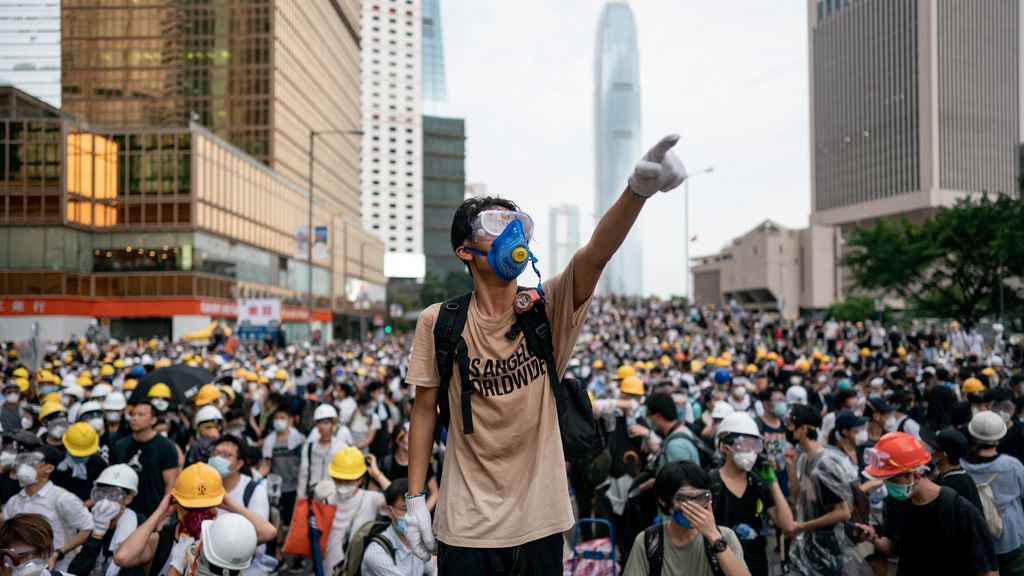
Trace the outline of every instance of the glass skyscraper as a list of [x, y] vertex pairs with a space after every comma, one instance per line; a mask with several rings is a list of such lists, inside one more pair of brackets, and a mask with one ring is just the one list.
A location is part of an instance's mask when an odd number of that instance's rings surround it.
[[0, 85], [12, 85], [58, 108], [61, 104], [61, 0], [0, 0]]
[[445, 107], [447, 102], [446, 81], [439, 0], [422, 0], [422, 111], [424, 115], [445, 116]]
[[[598, 29], [595, 64], [596, 205], [598, 215], [604, 214], [621, 194], [634, 165], [641, 155], [640, 133], [641, 123], [641, 110], [636, 26], [632, 12], [625, 0], [612, 0], [606, 4], [600, 18]], [[599, 287], [601, 292], [607, 294], [639, 295], [643, 293], [642, 239], [639, 227], [634, 227], [617, 253], [605, 269]]]

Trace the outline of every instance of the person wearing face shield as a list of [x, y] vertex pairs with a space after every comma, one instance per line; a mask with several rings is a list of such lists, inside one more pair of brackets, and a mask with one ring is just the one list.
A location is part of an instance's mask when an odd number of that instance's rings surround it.
[[781, 531], [793, 530], [793, 514], [782, 492], [771, 464], [763, 454], [764, 442], [756, 422], [745, 412], [737, 412], [724, 418], [717, 431], [719, 449], [724, 456], [724, 464], [710, 473], [713, 510], [717, 524], [731, 528], [737, 536], [743, 549], [743, 558], [752, 576], [768, 576], [769, 566], [766, 552], [767, 536], [763, 519], [766, 514]]
[[81, 500], [73, 494], [51, 482], [50, 478], [56, 467], [63, 459], [59, 450], [45, 444], [17, 455], [13, 474], [23, 489], [5, 503], [0, 519], [0, 525], [22, 513], [41, 514], [53, 528], [52, 555], [46, 559], [49, 568], [66, 569], [78, 548], [86, 541], [93, 526], [92, 516]]
[[856, 523], [855, 540], [871, 542], [879, 553], [892, 557], [899, 556], [897, 576], [926, 574], [975, 575], [1016, 574], [1020, 572], [1009, 571], [998, 561], [992, 537], [983, 517], [975, 507], [951, 488], [941, 486], [930, 480], [924, 466], [931, 458], [921, 440], [902, 432], [892, 432], [884, 435], [866, 455], [868, 462], [865, 474], [884, 482], [890, 504], [881, 533], [869, 526]]
[[108, 576], [141, 576], [144, 572], [142, 567], [122, 569], [113, 563], [114, 552], [145, 519], [127, 507], [138, 490], [138, 475], [129, 466], [121, 464], [106, 467], [96, 480], [91, 492], [93, 527], [90, 537], [69, 567], [69, 572], [76, 574], [91, 574], [95, 572]]

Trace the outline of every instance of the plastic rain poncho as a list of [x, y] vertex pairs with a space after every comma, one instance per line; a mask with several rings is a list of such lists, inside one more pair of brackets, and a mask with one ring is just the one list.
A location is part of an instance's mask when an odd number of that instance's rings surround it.
[[[844, 454], [835, 448], [829, 447], [810, 455], [802, 453], [797, 462], [797, 481], [799, 485], [796, 514], [798, 521], [807, 521], [830, 512], [821, 502], [819, 486], [823, 486], [852, 506], [854, 484], [858, 478], [858, 470]], [[790, 569], [793, 574], [829, 576], [842, 574], [844, 562], [859, 561], [853, 553], [853, 544], [846, 535], [843, 522], [828, 528], [803, 533], [796, 538], [790, 552]]]

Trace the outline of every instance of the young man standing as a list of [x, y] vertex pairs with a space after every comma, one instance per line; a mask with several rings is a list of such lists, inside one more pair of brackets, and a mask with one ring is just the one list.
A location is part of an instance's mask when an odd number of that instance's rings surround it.
[[[440, 573], [465, 575], [503, 573], [553, 575], [562, 574], [562, 532], [574, 525], [555, 404], [551, 389], [551, 376], [559, 376], [566, 368], [600, 275], [627, 235], [648, 198], [659, 191], [671, 191], [685, 180], [685, 168], [671, 150], [679, 137], [670, 135], [649, 151], [637, 165], [626, 189], [599, 222], [590, 241], [578, 251], [565, 270], [542, 284], [557, 374], [549, 376], [545, 361], [527, 350], [524, 333], [512, 331], [516, 320], [517, 278], [530, 263], [529, 243], [534, 221], [509, 199], [477, 197], [466, 201], [455, 212], [451, 233], [453, 251], [469, 268], [474, 284], [460, 346], [469, 367], [472, 433], [465, 433], [461, 397], [463, 383], [458, 369], [449, 384], [448, 399], [452, 407], [436, 522], [432, 528], [424, 488], [437, 417], [439, 377], [433, 335], [441, 304], [430, 305], [419, 317], [407, 380], [418, 388], [411, 418], [407, 535], [414, 554], [425, 560], [436, 548], [434, 532], [440, 542], [438, 562]], [[502, 384], [501, 376], [512, 374], [515, 385]]]
[[180, 471], [177, 449], [171, 440], [158, 434], [154, 429], [157, 423], [157, 414], [152, 404], [148, 401], [141, 401], [134, 406], [129, 423], [132, 436], [120, 439], [115, 446], [113, 452], [113, 463], [126, 464], [139, 475], [139, 490], [129, 507], [145, 517], [154, 512], [164, 495], [170, 492]]

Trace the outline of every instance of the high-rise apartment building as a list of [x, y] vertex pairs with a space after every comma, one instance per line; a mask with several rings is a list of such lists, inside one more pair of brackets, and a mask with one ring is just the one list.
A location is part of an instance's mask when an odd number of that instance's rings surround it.
[[564, 270], [575, 253], [580, 247], [579, 210], [577, 206], [565, 204], [551, 208], [549, 212], [549, 221], [548, 236], [545, 240], [550, 247], [550, 258], [546, 266], [550, 274], [554, 274]]
[[60, 0], [0, 0], [0, 85], [12, 85], [53, 106], [61, 106], [61, 53]]
[[[623, 192], [628, 177], [641, 153], [640, 129], [641, 113], [637, 35], [633, 14], [626, 0], [611, 0], [605, 5], [599, 21], [595, 59], [595, 70], [596, 200], [595, 204], [598, 215], [605, 213]], [[600, 281], [599, 290], [605, 294], [639, 295], [643, 294], [643, 261], [641, 227], [634, 227], [616, 254], [605, 269]]]
[[422, 123], [421, 108], [421, 4], [419, 0], [363, 0], [362, 31], [362, 95], [363, 107], [362, 220], [367, 227], [382, 238], [386, 247], [385, 267], [388, 277], [414, 277], [422, 274], [423, 264]]

